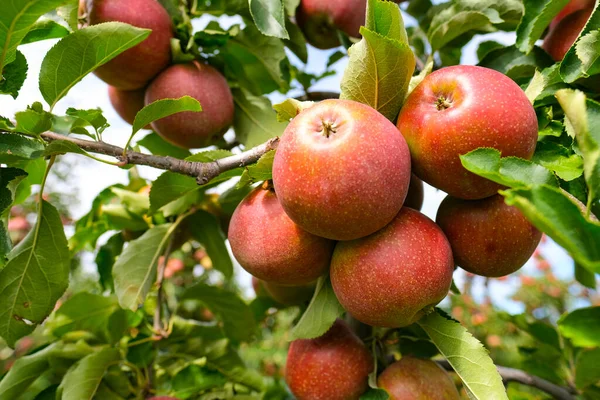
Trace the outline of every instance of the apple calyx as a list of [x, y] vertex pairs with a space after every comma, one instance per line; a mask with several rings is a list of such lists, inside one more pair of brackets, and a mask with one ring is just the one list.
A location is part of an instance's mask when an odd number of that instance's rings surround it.
[[441, 111], [449, 108], [452, 106], [452, 102], [447, 99], [447, 98], [443, 96], [439, 96], [436, 101], [436, 106], [437, 110]]
[[322, 127], [323, 129], [321, 131], [326, 138], [328, 138], [333, 134], [337, 132], [337, 130], [335, 124], [329, 121], [322, 121]]

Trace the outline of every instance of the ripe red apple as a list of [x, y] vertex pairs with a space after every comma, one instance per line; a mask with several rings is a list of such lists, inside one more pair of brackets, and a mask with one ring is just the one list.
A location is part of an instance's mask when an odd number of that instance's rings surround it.
[[551, 29], [544, 39], [542, 47], [555, 61], [561, 61], [569, 49], [573, 44], [585, 26], [593, 11], [593, 7], [584, 9], [572, 13], [563, 18], [555, 27]]
[[424, 200], [424, 186], [422, 180], [417, 177], [416, 175], [412, 174], [408, 191], [404, 204], [405, 207], [409, 207], [417, 210], [421, 210]]
[[351, 240], [368, 235], [380, 229], [392, 220], [401, 208], [407, 193], [410, 179], [410, 155], [405, 141], [391, 122], [371, 107], [350, 100], [325, 100], [303, 111], [291, 121], [281, 138], [273, 163], [273, 179], [275, 190], [284, 210], [295, 223], [313, 234], [335, 240]]
[[460, 396], [457, 389], [449, 375], [436, 363], [430, 360], [420, 359], [407, 356], [403, 356], [400, 360], [392, 364], [385, 369], [378, 378], [377, 382], [379, 387], [384, 390], [389, 394], [391, 400], [418, 400], [422, 399], [433, 400], [459, 400]]
[[551, 30], [559, 24], [564, 18], [573, 13], [577, 11], [589, 8], [593, 8], [594, 4], [595, 4], [595, 0], [571, 0], [556, 16], [550, 23], [549, 28]]
[[454, 196], [467, 199], [479, 199], [495, 194], [500, 185], [469, 172], [463, 168], [459, 156], [481, 147], [491, 147], [500, 150], [503, 156], [514, 156], [530, 159], [534, 153], [538, 134], [537, 118], [533, 107], [520, 87], [509, 78], [497, 71], [482, 67], [461, 65], [443, 68], [427, 76], [409, 96], [399, 116], [398, 125], [410, 148], [414, 173], [424, 181]]
[[129, 91], [120, 90], [112, 86], [108, 86], [108, 93], [110, 102], [117, 113], [122, 119], [132, 125], [133, 125], [136, 115], [144, 106], [144, 101], [145, 91], [144, 89]]
[[288, 353], [285, 375], [286, 382], [297, 400], [358, 400], [361, 394], [367, 390], [367, 383], [368, 375], [373, 369], [373, 360], [371, 355], [360, 339], [351, 331], [346, 323], [338, 319], [326, 334], [315, 339], [305, 339], [297, 340], [291, 343]]
[[171, 58], [172, 23], [169, 15], [157, 0], [87, 0], [87, 11], [90, 25], [114, 21], [123, 22], [141, 28], [151, 29], [152, 32], [148, 38], [136, 46], [122, 53], [107, 63], [97, 68], [94, 73], [108, 84], [123, 90], [133, 90], [145, 87], [149, 81], [170, 64]]
[[158, 134], [168, 141], [183, 148], [195, 148], [206, 147], [223, 136], [233, 122], [234, 110], [233, 96], [226, 80], [220, 72], [211, 66], [196, 61], [186, 64], [173, 65], [161, 73], [149, 86], [146, 91], [145, 104], [147, 105], [157, 100], [169, 98], [179, 98], [186, 95], [190, 96], [198, 100], [203, 108], [203, 112], [181, 112], [153, 122], [152, 126]]
[[296, 286], [290, 286], [280, 285], [271, 282], [261, 281], [262, 285], [268, 296], [269, 296], [278, 303], [284, 306], [291, 306], [304, 304], [311, 300], [315, 290], [316, 284], [312, 283]]
[[410, 208], [404, 207], [393, 221], [383, 229], [367, 237], [352, 241], [337, 243], [331, 263], [330, 273], [333, 288], [341, 304], [354, 317], [367, 325], [386, 327], [402, 327], [412, 324], [426, 314], [447, 295], [451, 284], [454, 267], [450, 245], [440, 228], [431, 220], [419, 212]]
[[228, 236], [233, 254], [242, 267], [251, 274], [259, 279], [281, 285], [300, 285], [313, 282], [327, 271], [335, 243], [327, 239], [310, 234], [294, 223], [286, 214], [280, 204], [274, 191], [267, 184], [255, 189], [238, 205], [231, 219]]
[[514, 272], [523, 266], [532, 255], [540, 241], [542, 235], [523, 215], [517, 208], [507, 205], [501, 195], [497, 195], [481, 200], [464, 200], [448, 196], [442, 202], [438, 211], [436, 220], [446, 235], [452, 247], [455, 263], [464, 269], [472, 273], [488, 277], [501, 277]]

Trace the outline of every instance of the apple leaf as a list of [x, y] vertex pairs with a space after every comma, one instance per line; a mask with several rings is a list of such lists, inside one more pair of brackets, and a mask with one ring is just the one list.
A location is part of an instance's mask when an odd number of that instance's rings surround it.
[[23, 356], [17, 359], [0, 382], [0, 398], [7, 399], [18, 399], [28, 387], [29, 387], [45, 372], [49, 369], [49, 358], [57, 345], [54, 343], [35, 353]]
[[35, 23], [20, 44], [26, 44], [51, 39], [58, 39], [67, 36], [70, 32], [68, 29], [53, 20], [49, 19], [42, 19]]
[[576, 263], [575, 264], [575, 269], [574, 273], [576, 280], [584, 286], [591, 289], [596, 289], [597, 286], [595, 274], [587, 269]]
[[38, 141], [33, 140], [17, 134], [5, 133], [0, 135], [0, 163], [13, 163], [18, 160], [32, 160], [43, 156], [44, 149], [44, 145]]
[[286, 19], [284, 9], [284, 5], [281, 0], [249, 0], [250, 12], [259, 31], [265, 35], [283, 39], [289, 39], [289, 35], [286, 29], [285, 24]]
[[9, 94], [15, 99], [16, 99], [25, 81], [27, 74], [28, 66], [26, 58], [21, 52], [17, 50], [15, 60], [4, 67], [0, 81], [0, 94]]
[[381, 389], [376, 389], [370, 388], [369, 390], [360, 396], [359, 400], [388, 400], [390, 397], [388, 393], [385, 390]]
[[272, 179], [272, 169], [275, 153], [274, 149], [264, 154], [257, 162], [257, 163], [246, 167], [239, 181], [237, 186], [238, 188], [258, 182], [264, 181]]
[[349, 49], [349, 62], [342, 78], [340, 98], [357, 101], [370, 106], [394, 122], [404, 101], [415, 66], [415, 57], [407, 42], [407, 36], [400, 11], [396, 4], [379, 0], [368, 0], [366, 27], [361, 27], [362, 39]]
[[600, 346], [600, 325], [597, 323], [600, 319], [600, 307], [590, 307], [577, 309], [567, 314], [562, 315], [558, 322], [558, 326], [561, 333], [564, 337], [569, 338], [574, 345], [580, 347], [596, 347]]
[[575, 377], [575, 384], [578, 389], [583, 389], [600, 381], [600, 364], [597, 362], [600, 357], [600, 348], [582, 350], [577, 356], [575, 367], [576, 374]]
[[410, 95], [415, 88], [432, 72], [433, 68], [433, 58], [429, 57], [422, 71], [417, 75], [412, 77], [410, 81], [408, 89], [406, 95], [406, 99]]
[[15, 113], [16, 126], [14, 131], [32, 135], [38, 135], [50, 129], [52, 125], [52, 115], [44, 110], [41, 103], [36, 102], [32, 105], [28, 106], [26, 110]]
[[537, 144], [535, 153], [532, 161], [554, 172], [560, 178], [565, 181], [571, 181], [579, 177], [583, 174], [583, 159], [580, 155], [575, 153], [563, 146], [557, 143], [549, 141], [542, 141]]
[[244, 89], [237, 89], [233, 91], [235, 105], [234, 128], [237, 140], [249, 149], [282, 134], [287, 124], [277, 120], [277, 114], [273, 109], [269, 99], [262, 96], [256, 96]]
[[144, 107], [136, 115], [132, 129], [132, 136], [139, 131], [139, 130], [157, 120], [181, 112], [201, 112], [202, 108], [199, 101], [189, 96], [184, 96], [178, 99], [164, 99], [158, 100]]
[[0, 214], [3, 218], [0, 221], [0, 267], [4, 266], [6, 262], [6, 257], [12, 247], [12, 242], [3, 217], [7, 216], [7, 212], [13, 204], [17, 185], [27, 176], [26, 172], [18, 168], [6, 167], [0, 167]]
[[152, 154], [162, 156], [169, 156], [174, 157], [180, 159], [184, 159], [192, 154], [187, 150], [183, 149], [170, 143], [166, 141], [156, 133], [152, 132], [145, 136], [141, 139], [137, 141], [137, 144], [144, 147], [149, 150]]
[[581, 78], [583, 78], [600, 73], [600, 58], [598, 54], [598, 47], [600, 39], [600, 3], [596, 2], [594, 10], [585, 26], [577, 39], [567, 52], [560, 65], [560, 73], [566, 83], [572, 83]]
[[531, 77], [536, 70], [540, 70], [552, 66], [554, 63], [548, 54], [540, 48], [537, 47], [527, 54], [523, 53], [515, 46], [509, 46], [500, 48], [490, 51], [477, 65], [497, 70], [506, 75], [512, 79], [517, 80]]
[[291, 98], [289, 98], [282, 102], [277, 104], [273, 105], [273, 109], [277, 112], [277, 120], [280, 122], [290, 122], [294, 118], [302, 111], [313, 106], [315, 103], [311, 101], [301, 101]]
[[475, 338], [459, 323], [441, 315], [438, 310], [422, 318], [418, 323], [426, 332], [440, 352], [448, 361], [462, 381], [472, 398], [481, 400], [508, 399], [502, 379], [484, 346]]
[[552, 20], [567, 4], [570, 0], [525, 0], [524, 5], [525, 11], [522, 19], [517, 29], [517, 39], [516, 43], [519, 50], [525, 53], [529, 53], [533, 48], [537, 40], [540, 39], [543, 33]]

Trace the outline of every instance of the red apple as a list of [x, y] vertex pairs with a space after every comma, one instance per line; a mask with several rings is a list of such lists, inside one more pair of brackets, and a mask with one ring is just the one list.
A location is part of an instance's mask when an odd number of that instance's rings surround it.
[[501, 195], [497, 195], [481, 200], [464, 200], [448, 196], [442, 202], [438, 211], [436, 220], [446, 235], [452, 247], [455, 263], [464, 269], [472, 273], [488, 277], [501, 277], [514, 272], [521, 268], [532, 255], [540, 241], [542, 235], [523, 215], [517, 208], [507, 205]]
[[359, 338], [351, 331], [346, 323], [338, 319], [326, 334], [315, 339], [307, 339], [297, 340], [291, 343], [288, 353], [285, 375], [286, 382], [297, 400], [357, 400], [368, 388], [367, 379], [374, 366], [372, 356]]
[[412, 174], [411, 177], [409, 188], [404, 204], [405, 207], [409, 207], [417, 210], [421, 210], [424, 200], [424, 186], [422, 181], [416, 175]]
[[449, 375], [436, 363], [430, 360], [420, 359], [412, 357], [404, 356], [400, 360], [387, 367], [378, 378], [377, 382], [379, 387], [384, 390], [389, 394], [391, 400], [419, 400], [423, 399], [432, 400], [459, 400], [460, 396], [457, 389]]
[[500, 150], [503, 156], [514, 156], [530, 159], [534, 153], [538, 134], [537, 118], [533, 107], [520, 87], [509, 78], [497, 71], [477, 66], [452, 66], [435, 71], [424, 79], [409, 96], [399, 116], [398, 125], [410, 148], [414, 173], [424, 181], [456, 197], [468, 199], [479, 199], [495, 194], [500, 185], [469, 172], [462, 166], [459, 156], [481, 147], [490, 147]]
[[327, 271], [335, 243], [327, 239], [310, 234], [294, 223], [286, 214], [280, 204], [274, 191], [266, 185], [262, 185], [252, 192], [238, 205], [231, 219], [228, 236], [233, 254], [242, 267], [251, 274], [259, 279], [281, 285], [300, 285], [313, 282]]
[[284, 132], [275, 156], [273, 167], [273, 179], [275, 190], [283, 208], [292, 220], [310, 233], [335, 240], [350, 240], [368, 235], [380, 229], [392, 220], [401, 208], [407, 193], [410, 179], [410, 155], [405, 141], [391, 122], [371, 107], [350, 100], [325, 100], [303, 111], [293, 119]]
[[233, 123], [234, 109], [233, 97], [227, 82], [223, 75], [213, 67], [196, 61], [186, 64], [173, 65], [161, 73], [149, 86], [146, 91], [145, 104], [147, 105], [157, 100], [169, 98], [179, 98], [186, 95], [190, 96], [198, 100], [203, 108], [203, 112], [182, 112], [158, 120], [152, 123], [152, 128], [167, 141], [184, 148], [198, 148], [207, 146], [220, 139]]
[[117, 113], [122, 119], [132, 125], [138, 112], [144, 107], [144, 103], [145, 89], [140, 90], [126, 91], [118, 89], [112, 86], [108, 86], [108, 93], [110, 102]]
[[565, 17], [553, 28], [549, 32], [545, 38], [542, 47], [555, 61], [561, 61], [569, 49], [577, 39], [590, 17], [593, 11], [593, 7], [577, 11]]
[[550, 23], [549, 28], [551, 30], [559, 24], [564, 18], [573, 13], [577, 11], [589, 8], [593, 8], [594, 4], [595, 4], [595, 0], [571, 0], [556, 16]]
[[169, 15], [157, 0], [88, 0], [87, 7], [89, 21], [90, 25], [114, 21], [123, 22], [141, 28], [153, 30], [149, 37], [136, 46], [122, 53], [107, 63], [97, 68], [94, 73], [108, 84], [123, 90], [133, 90], [145, 87], [149, 81], [170, 64], [171, 58], [172, 23]]
[[315, 283], [311, 283], [303, 285], [288, 286], [284, 285], [280, 285], [271, 282], [261, 281], [262, 285], [269, 297], [270, 297], [278, 303], [284, 306], [291, 306], [304, 304], [311, 300], [316, 287]]
[[367, 325], [386, 327], [402, 327], [412, 324], [426, 314], [447, 295], [451, 284], [454, 267], [450, 245], [440, 228], [432, 221], [421, 213], [405, 206], [395, 219], [383, 229], [365, 238], [346, 242], [339, 242], [336, 246], [331, 264], [330, 273], [333, 288], [341, 304], [354, 317]]

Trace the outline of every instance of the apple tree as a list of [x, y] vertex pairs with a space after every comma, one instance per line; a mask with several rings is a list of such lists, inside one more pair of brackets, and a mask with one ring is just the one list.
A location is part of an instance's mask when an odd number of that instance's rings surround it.
[[[0, 4], [0, 94], [19, 99], [27, 76], [39, 76], [39, 98], [24, 109], [0, 117], [0, 334], [4, 346], [0, 354], [0, 399], [363, 399], [600, 399], [600, 300], [595, 292], [600, 266], [600, 53], [600, 3], [596, 0], [326, 0], [6, 0]], [[69, 218], [72, 203], [52, 180], [70, 186], [73, 159], [77, 157], [127, 171], [128, 182], [103, 188], [77, 221]], [[100, 108], [65, 107], [73, 88], [91, 73], [104, 82], [113, 108], [132, 128], [122, 148], [102, 139], [112, 127]], [[513, 283], [520, 279], [513, 297], [526, 311], [509, 313], [492, 301], [489, 286]], [[573, 281], [559, 280], [553, 273], [559, 266], [540, 249], [547, 245], [560, 246], [573, 262]], [[51, 43], [39, 70], [31, 70], [22, 47], [42, 40]], [[431, 193], [448, 193], [431, 219], [419, 211]], [[542, 276], [514, 275], [530, 258]], [[308, 68], [309, 55], [327, 61], [319, 74]], [[241, 282], [241, 267], [253, 276], [253, 296]], [[339, 90], [322, 91], [321, 80], [334, 77]], [[484, 300], [474, 300], [473, 284], [484, 281]], [[145, 178], [142, 166], [160, 171], [156, 178]], [[338, 61], [346, 64], [340, 77], [333, 68]]]

